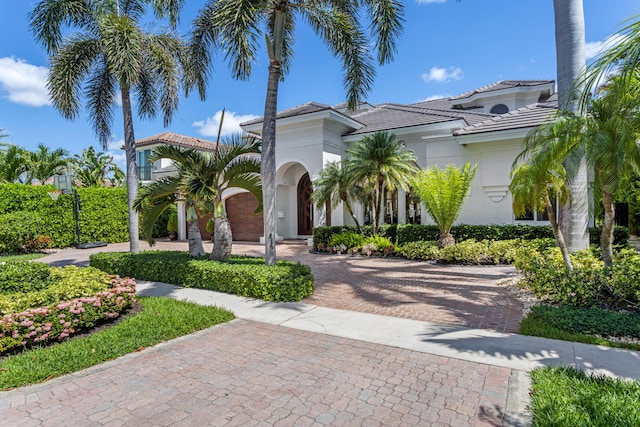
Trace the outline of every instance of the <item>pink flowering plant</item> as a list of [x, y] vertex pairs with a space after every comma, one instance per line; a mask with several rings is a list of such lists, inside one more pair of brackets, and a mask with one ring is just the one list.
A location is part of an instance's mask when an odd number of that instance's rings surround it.
[[84, 329], [91, 328], [101, 321], [116, 318], [125, 310], [131, 307], [135, 300], [136, 286], [134, 279], [111, 276], [111, 285], [109, 289], [98, 292], [91, 296], [79, 297], [45, 306], [27, 309], [20, 312], [8, 314], [0, 318], [0, 354], [21, 347], [48, 342], [55, 340], [61, 341]]

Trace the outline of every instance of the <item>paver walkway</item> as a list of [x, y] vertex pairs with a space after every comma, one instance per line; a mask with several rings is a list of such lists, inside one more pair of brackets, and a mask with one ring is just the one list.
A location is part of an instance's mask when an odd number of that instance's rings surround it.
[[469, 362], [386, 346], [242, 320], [238, 320], [89, 369], [42, 384], [0, 394], [0, 424], [8, 426], [257, 426], [501, 426], [506, 399], [510, 369]]
[[[426, 263], [394, 259], [353, 258], [309, 254], [306, 246], [278, 245], [278, 256], [310, 264], [316, 277], [316, 294], [302, 303], [275, 304], [196, 289], [186, 289], [150, 282], [139, 284], [144, 295], [165, 295], [229, 307], [241, 318], [80, 372], [41, 384], [0, 393], [0, 425], [38, 425], [69, 426], [118, 425], [133, 426], [160, 425], [199, 426], [203, 425], [272, 426], [338, 425], [347, 426], [520, 426], [526, 424], [527, 369], [544, 364], [568, 364], [612, 375], [636, 377], [640, 353], [508, 334], [520, 319], [520, 308], [494, 281], [516, 273], [509, 267], [442, 267]], [[105, 250], [128, 250], [128, 245], [122, 244], [102, 248], [60, 251], [43, 259], [53, 265], [86, 265], [89, 253]], [[260, 255], [263, 247], [253, 244], [234, 244], [234, 253]], [[157, 248], [186, 250], [186, 242], [161, 242]]]

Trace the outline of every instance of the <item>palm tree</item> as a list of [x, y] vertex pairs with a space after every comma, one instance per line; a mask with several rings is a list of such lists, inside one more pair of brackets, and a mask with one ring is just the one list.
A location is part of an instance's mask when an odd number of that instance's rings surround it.
[[214, 243], [211, 259], [225, 259], [229, 257], [232, 247], [232, 237], [230, 225], [225, 213], [222, 196], [225, 191], [231, 188], [240, 188], [249, 191], [261, 202], [260, 169], [260, 142], [257, 138], [236, 135], [226, 138], [209, 151], [200, 151], [167, 145], [157, 146], [150, 158], [151, 162], [164, 158], [172, 160], [177, 168], [177, 175], [156, 180], [141, 189], [135, 205], [138, 212], [143, 212], [142, 226], [148, 242], [153, 245], [152, 231], [153, 226], [164, 209], [176, 202], [176, 195], [183, 198], [188, 208], [187, 218], [189, 222], [190, 254], [196, 256], [204, 254], [201, 240], [192, 244], [191, 236], [199, 236], [197, 216], [209, 213], [213, 210], [215, 220]]
[[585, 89], [582, 95], [583, 105], [587, 106], [590, 101], [590, 94], [596, 92], [599, 86], [606, 76], [610, 75], [615, 73], [621, 77], [621, 81], [618, 86], [623, 90], [627, 89], [633, 85], [634, 75], [640, 66], [640, 20], [635, 16], [635, 22], [631, 22], [620, 30], [612, 40], [616, 40], [616, 43], [608, 46], [595, 60], [584, 74], [582, 79]]
[[72, 160], [74, 167], [74, 179], [84, 187], [99, 186], [104, 186], [108, 183], [112, 186], [120, 186], [124, 181], [125, 177], [124, 173], [114, 161], [113, 157], [101, 152], [96, 153], [94, 147], [91, 146], [87, 149], [83, 149], [80, 155], [76, 154]]
[[[196, 75], [206, 76], [213, 50], [223, 52], [231, 67], [233, 76], [239, 79], [249, 79], [263, 36], [266, 41], [269, 64], [269, 70], [263, 120], [261, 171], [264, 203], [265, 263], [274, 266], [276, 259], [275, 237], [276, 233], [276, 214], [275, 153], [277, 97], [280, 79], [288, 72], [292, 62], [295, 30], [295, 24], [302, 19], [307, 22], [335, 56], [342, 62], [345, 73], [344, 81], [347, 91], [347, 100], [350, 108], [354, 108], [370, 89], [375, 72], [374, 63], [370, 53], [372, 43], [366, 35], [360, 20], [367, 19], [370, 23], [370, 32], [375, 39], [373, 46], [377, 51], [377, 59], [380, 64], [390, 62], [396, 49], [396, 42], [402, 29], [403, 7], [399, 0], [369, 0], [362, 2], [348, 0], [340, 2], [327, 1], [291, 2], [287, 0], [252, 2], [237, 0], [208, 0], [195, 20], [191, 47], [191, 56]], [[206, 77], [198, 82], [199, 95], [204, 96], [206, 85]]]
[[587, 165], [593, 169], [595, 181], [600, 191], [605, 216], [601, 238], [602, 256], [606, 266], [612, 266], [612, 247], [614, 218], [613, 201], [623, 179], [631, 174], [640, 172], [640, 148], [637, 141], [640, 137], [640, 85], [636, 76], [635, 85], [628, 86], [634, 90], [626, 91], [620, 90], [628, 84], [620, 77], [610, 79], [610, 84], [591, 99], [588, 115], [573, 114], [567, 111], [560, 111], [554, 120], [540, 127], [527, 137], [531, 143], [520, 156], [530, 158], [533, 165], [543, 170], [559, 161], [563, 161], [569, 178], [575, 174], [581, 159], [586, 159]]
[[417, 177], [413, 178], [411, 182], [414, 191], [425, 204], [427, 211], [439, 228], [440, 232], [439, 247], [454, 246], [455, 240], [451, 233], [451, 229], [459, 214], [464, 201], [468, 195], [477, 170], [477, 164], [472, 166], [467, 162], [461, 169], [453, 165], [449, 165], [442, 169], [437, 166], [430, 167], [422, 170]]
[[24, 149], [15, 145], [8, 145], [6, 149], [0, 152], [0, 183], [22, 183], [21, 177], [27, 172], [27, 160], [28, 152]]
[[361, 226], [358, 219], [354, 213], [353, 206], [353, 202], [358, 199], [357, 186], [352, 180], [347, 166], [343, 166], [340, 162], [334, 161], [327, 164], [321, 171], [318, 178], [313, 183], [312, 201], [317, 206], [329, 205], [333, 208], [342, 202], [355, 223], [360, 233], [362, 233]]
[[557, 243], [561, 251], [565, 265], [569, 270], [573, 270], [567, 246], [561, 229], [558, 223], [555, 213], [555, 208], [552, 201], [557, 200], [563, 205], [569, 202], [571, 196], [567, 184], [566, 172], [561, 163], [556, 162], [550, 167], [543, 166], [539, 163], [533, 164], [523, 163], [517, 164], [516, 160], [511, 175], [511, 181], [509, 189], [513, 197], [513, 205], [514, 213], [518, 216], [523, 214], [529, 209], [539, 212], [545, 209]]
[[590, 105], [589, 114], [586, 119], [587, 131], [584, 139], [589, 164], [593, 167], [596, 180], [602, 195], [602, 202], [604, 210], [604, 219], [601, 237], [602, 256], [606, 266], [612, 266], [612, 247], [614, 223], [614, 198], [624, 178], [633, 173], [640, 173], [640, 100], [640, 70], [636, 70], [627, 81], [621, 76], [610, 78], [606, 87], [594, 97]]
[[361, 182], [374, 188], [374, 197], [372, 221], [372, 232], [377, 235], [377, 229], [380, 221], [385, 189], [392, 191], [398, 187], [405, 189], [409, 187], [411, 176], [419, 172], [417, 165], [415, 155], [410, 151], [405, 150], [403, 141], [398, 140], [395, 135], [385, 132], [377, 132], [363, 138], [354, 145], [347, 153], [349, 157], [349, 169], [354, 182]]
[[[580, 113], [580, 106], [578, 100], [582, 93], [582, 85], [579, 78], [585, 67], [585, 28], [584, 23], [583, 0], [554, 0], [555, 33], [556, 38], [557, 75], [559, 107], [573, 113]], [[561, 213], [562, 217], [562, 226], [571, 252], [588, 248], [589, 244], [588, 227], [589, 223], [588, 208], [588, 182], [586, 160], [582, 159], [576, 172], [568, 182], [572, 197], [572, 206], [565, 205]]]
[[51, 151], [46, 145], [39, 144], [36, 151], [31, 152], [27, 152], [27, 174], [26, 183], [31, 184], [34, 179], [43, 183], [68, 165], [69, 161], [67, 150], [60, 148]]
[[[168, 17], [174, 27], [182, 1], [148, 0], [40, 0], [30, 15], [31, 26], [36, 38], [46, 49], [50, 57], [51, 66], [47, 84], [54, 107], [66, 118], [71, 120], [79, 116], [82, 96], [86, 96], [89, 115], [95, 132], [103, 148], [107, 149], [112, 134], [111, 128], [115, 106], [121, 101], [124, 123], [124, 132], [127, 172], [127, 188], [129, 212], [129, 230], [130, 252], [139, 253], [138, 216], [132, 206], [138, 191], [138, 183], [132, 110], [131, 91], [137, 96], [138, 112], [141, 118], [155, 117], [159, 108], [163, 114], [166, 127], [178, 105], [180, 77], [186, 63], [182, 39], [169, 32], [155, 34], [143, 31], [139, 24], [148, 6], [152, 6], [158, 18]], [[79, 30], [62, 39], [68, 27]]]

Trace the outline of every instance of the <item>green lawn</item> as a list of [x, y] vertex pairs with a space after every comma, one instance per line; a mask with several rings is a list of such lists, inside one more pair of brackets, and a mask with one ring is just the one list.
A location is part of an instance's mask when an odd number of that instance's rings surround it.
[[215, 307], [200, 306], [192, 303], [159, 297], [145, 297], [138, 299], [144, 308], [142, 312], [127, 318], [114, 326], [91, 335], [73, 339], [46, 347], [26, 350], [19, 354], [8, 356], [0, 361], [0, 389], [4, 390], [44, 381], [65, 374], [81, 370], [138, 350], [234, 319], [234, 315], [228, 311]]
[[37, 259], [41, 258], [46, 256], [48, 254], [38, 253], [28, 253], [30, 254], [14, 255], [10, 255], [0, 256], [0, 262], [19, 261], [25, 261]]
[[552, 368], [547, 367], [532, 370], [531, 408], [533, 416], [533, 427], [577, 427], [636, 427], [640, 425], [640, 382], [634, 382], [600, 376], [592, 376], [568, 367]]

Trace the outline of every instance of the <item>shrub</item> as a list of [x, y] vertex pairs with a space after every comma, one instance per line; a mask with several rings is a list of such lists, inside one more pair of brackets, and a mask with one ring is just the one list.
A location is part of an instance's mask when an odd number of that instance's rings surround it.
[[[28, 250], [41, 250], [51, 238], [51, 247], [65, 247], [76, 243], [74, 211], [74, 195], [61, 195], [55, 202], [47, 195], [52, 186], [36, 186], [17, 184], [0, 184], [0, 252], [18, 252]], [[77, 188], [81, 206], [80, 219], [81, 236], [83, 241], [103, 241], [111, 243], [128, 241], [128, 218], [126, 188], [114, 188], [91, 187], [89, 188]]]
[[39, 214], [32, 212], [18, 212], [14, 213], [0, 215], [0, 253], [19, 253], [27, 251], [28, 242], [35, 240], [45, 232], [46, 225], [44, 220]]
[[0, 263], [0, 293], [6, 293], [19, 292], [26, 293], [35, 290], [43, 289], [49, 286], [51, 282], [50, 277], [50, 267], [42, 263], [23, 261], [13, 262]]
[[603, 263], [592, 250], [578, 251], [570, 256], [575, 270], [569, 272], [564, 265], [559, 249], [554, 248], [541, 253], [526, 249], [519, 250], [514, 265], [523, 272], [522, 286], [530, 290], [545, 302], [576, 307], [628, 308], [637, 309], [640, 298], [640, 255], [629, 249], [622, 251], [614, 256], [614, 265], [610, 268], [604, 268]]
[[[62, 267], [54, 267], [50, 268], [49, 282], [46, 287], [39, 287], [32, 285], [32, 289], [27, 292], [0, 293], [0, 316], [21, 311], [32, 308], [50, 305], [60, 301], [83, 297], [87, 297], [106, 290], [111, 286], [111, 277], [102, 271], [92, 268], [81, 268], [73, 266]], [[47, 264], [37, 263], [48, 268]]]
[[399, 254], [409, 259], [436, 260], [439, 254], [438, 243], [437, 241], [417, 241], [403, 244], [398, 250]]
[[335, 247], [340, 245], [344, 245], [347, 249], [358, 248], [362, 245], [364, 239], [361, 234], [356, 233], [346, 232], [332, 235], [329, 245]]
[[378, 235], [374, 236], [371, 236], [364, 239], [363, 246], [363, 253], [370, 256], [371, 254], [376, 252], [381, 253], [385, 256], [389, 255], [395, 252], [395, 247], [393, 243], [389, 238]]
[[599, 335], [603, 337], [629, 337], [640, 338], [640, 314], [631, 312], [617, 312], [609, 310], [604, 310], [596, 308], [576, 308], [564, 306], [558, 307], [546, 305], [532, 306], [528, 317], [533, 318], [555, 328], [568, 332], [580, 334]]
[[100, 321], [117, 317], [120, 313], [130, 307], [135, 299], [135, 281], [130, 279], [113, 278], [110, 289], [99, 292], [91, 296], [59, 301], [49, 305], [26, 309], [22, 311], [6, 315], [0, 319], [0, 352], [6, 352], [17, 348], [50, 341], [54, 339], [63, 340], [83, 329], [95, 326]]
[[190, 258], [186, 252], [156, 251], [147, 251], [139, 254], [107, 252], [92, 254], [90, 258], [90, 265], [109, 273], [145, 280], [163, 282], [185, 287], [195, 287], [231, 293], [241, 296], [253, 297], [271, 301], [297, 301], [312, 295], [314, 288], [314, 280], [309, 267], [296, 262], [278, 260], [275, 266], [266, 266], [262, 258], [232, 256], [228, 261], [212, 261], [205, 258]]
[[[619, 226], [615, 226], [613, 236], [613, 244], [615, 245], [628, 246], [629, 238], [629, 230], [627, 227]], [[590, 245], [600, 245], [600, 239], [602, 231], [602, 226], [594, 227], [589, 229], [590, 239]]]
[[473, 239], [463, 241], [459, 242], [452, 246], [441, 248], [439, 252], [439, 261], [447, 263], [466, 264], [479, 264], [488, 262], [488, 246], [486, 241], [479, 242]]

